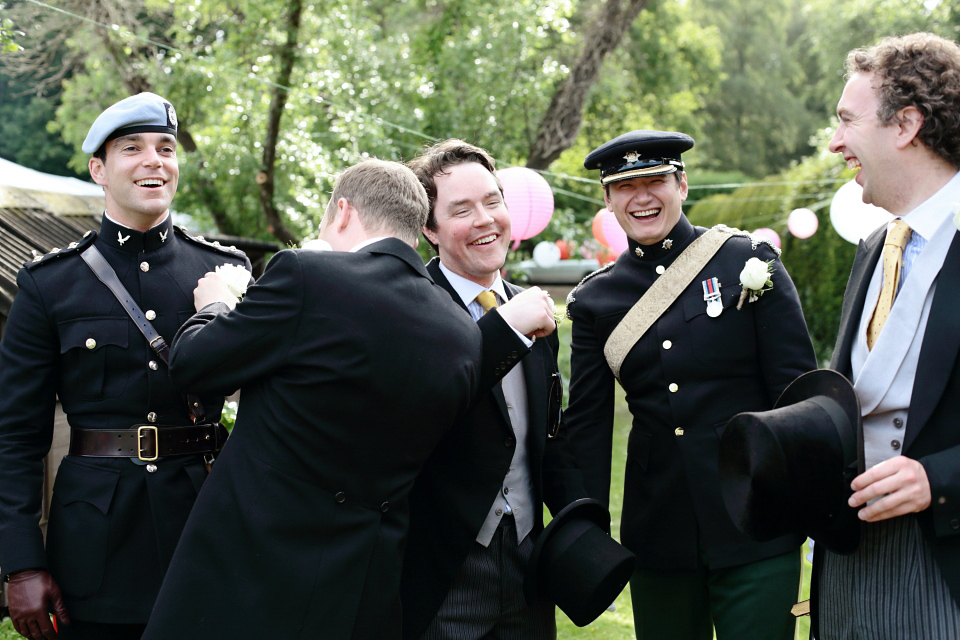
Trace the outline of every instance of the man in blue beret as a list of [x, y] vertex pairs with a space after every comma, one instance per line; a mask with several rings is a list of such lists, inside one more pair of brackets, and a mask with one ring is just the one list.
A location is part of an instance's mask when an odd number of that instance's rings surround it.
[[[207, 473], [207, 464], [227, 436], [218, 422], [224, 398], [216, 395], [185, 396], [173, 387], [167, 373], [166, 346], [194, 311], [193, 290], [204, 274], [223, 264], [249, 269], [250, 263], [241, 252], [209, 244], [172, 225], [170, 206], [178, 185], [177, 120], [173, 106], [160, 96], [144, 92], [114, 104], [98, 116], [81, 148], [90, 154], [90, 175], [104, 190], [106, 206], [100, 230], [26, 263], [17, 276], [18, 287], [0, 347], [0, 569], [7, 581], [10, 614], [17, 632], [34, 640], [58, 638], [50, 613], [55, 615], [61, 639], [131, 640], [140, 637], [183, 526]], [[43, 487], [43, 459], [51, 447], [54, 411], [58, 398], [70, 425], [70, 449], [58, 467], [45, 542], [39, 525]]]
[[564, 420], [589, 496], [609, 503], [615, 380], [623, 387], [633, 420], [628, 444], [620, 541], [638, 556], [631, 586], [637, 637], [699, 640], [724, 639], [787, 640], [793, 637], [794, 621], [790, 611], [799, 591], [802, 538], [789, 535], [760, 543], [751, 541], [735, 527], [724, 506], [719, 489], [718, 455], [720, 436], [728, 419], [740, 412], [769, 410], [790, 381], [817, 366], [795, 287], [779, 259], [779, 250], [754, 236], [721, 226], [709, 230], [691, 225], [681, 209], [689, 191], [681, 154], [695, 146], [692, 138], [679, 132], [633, 131], [607, 142], [586, 156], [585, 168], [600, 170], [605, 202], [628, 236], [628, 249], [614, 262], [584, 279], [567, 297], [567, 314], [573, 320], [570, 401]]

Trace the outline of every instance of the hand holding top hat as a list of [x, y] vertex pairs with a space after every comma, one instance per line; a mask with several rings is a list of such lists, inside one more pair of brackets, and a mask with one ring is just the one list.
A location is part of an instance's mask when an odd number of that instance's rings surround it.
[[738, 414], [729, 421], [721, 438], [719, 456], [721, 491], [727, 509], [735, 525], [751, 539], [762, 541], [790, 533], [803, 533], [833, 552], [843, 554], [853, 553], [859, 545], [860, 531], [858, 514], [848, 501], [852, 493], [850, 486], [854, 478], [863, 472], [864, 460], [860, 405], [853, 387], [844, 376], [832, 370], [818, 370], [802, 375], [789, 385], [771, 411]]

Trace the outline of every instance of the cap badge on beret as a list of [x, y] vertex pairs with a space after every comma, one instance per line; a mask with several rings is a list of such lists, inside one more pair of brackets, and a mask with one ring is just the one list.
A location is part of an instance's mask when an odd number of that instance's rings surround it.
[[173, 127], [178, 127], [178, 122], [176, 113], [174, 108], [172, 104], [166, 102], [167, 113], [168, 119], [170, 123]]

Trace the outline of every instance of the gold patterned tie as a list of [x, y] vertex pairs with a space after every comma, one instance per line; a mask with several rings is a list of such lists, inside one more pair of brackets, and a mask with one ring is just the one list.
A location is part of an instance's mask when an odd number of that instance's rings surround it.
[[495, 293], [491, 291], [484, 291], [476, 296], [476, 301], [481, 305], [484, 310], [485, 315], [489, 310], [498, 306], [497, 298]]
[[883, 263], [882, 267], [883, 283], [874, 313], [868, 326], [867, 337], [868, 347], [871, 351], [889, 315], [896, 295], [900, 279], [903, 251], [909, 240], [913, 230], [901, 219], [896, 219], [888, 229], [884, 243], [882, 255]]

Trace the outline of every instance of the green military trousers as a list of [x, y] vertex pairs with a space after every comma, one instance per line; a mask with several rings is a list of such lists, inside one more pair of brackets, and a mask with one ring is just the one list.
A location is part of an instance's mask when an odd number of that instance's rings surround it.
[[660, 571], [636, 570], [630, 581], [636, 636], [638, 640], [713, 640], [715, 627], [717, 640], [793, 640], [795, 632], [795, 618], [789, 611], [798, 599], [801, 570], [801, 549], [781, 555], [735, 567], [713, 570], [705, 567], [682, 571]]

